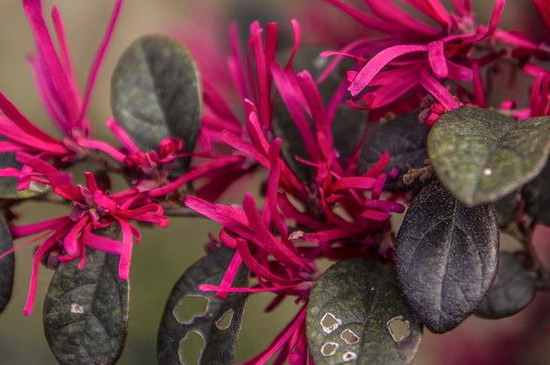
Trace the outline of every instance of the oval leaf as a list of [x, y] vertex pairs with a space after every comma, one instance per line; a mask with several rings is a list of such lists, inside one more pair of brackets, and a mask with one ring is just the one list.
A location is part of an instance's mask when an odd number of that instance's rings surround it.
[[524, 186], [522, 193], [524, 200], [525, 200], [527, 213], [536, 220], [546, 225], [550, 225], [550, 162], [547, 163], [541, 173], [530, 183]]
[[411, 204], [397, 237], [397, 266], [398, 276], [408, 301], [418, 314], [423, 323], [433, 332], [442, 333], [453, 329], [477, 309], [490, 288], [496, 274], [498, 263], [499, 233], [495, 213], [490, 205], [484, 205], [469, 209], [456, 200], [439, 183], [432, 183], [422, 190]]
[[186, 151], [192, 151], [200, 128], [201, 96], [198, 72], [194, 61], [185, 47], [167, 37], [161, 36], [146, 36], [135, 41], [124, 53], [119, 61], [113, 74], [111, 86], [111, 104], [114, 116], [143, 149], [148, 150], [157, 148], [161, 140], [169, 136], [181, 138], [185, 143]]
[[415, 169], [423, 167], [428, 157], [426, 147], [426, 141], [429, 130], [418, 118], [418, 113], [410, 113], [389, 121], [381, 125], [370, 137], [365, 144], [360, 156], [359, 167], [361, 173], [364, 173], [376, 163], [383, 152], [389, 152], [391, 156], [391, 161], [385, 172], [387, 172], [395, 168], [399, 168], [400, 174], [397, 179], [387, 181], [386, 187], [388, 190], [399, 191], [409, 190], [411, 187], [404, 184], [403, 179], [403, 175], [411, 168]]
[[517, 313], [527, 306], [534, 298], [536, 291], [536, 279], [525, 267], [514, 254], [507, 252], [501, 252], [499, 262], [499, 271], [495, 281], [489, 293], [475, 314], [481, 317], [491, 319], [498, 319], [508, 317]]
[[500, 227], [505, 227], [511, 222], [514, 217], [518, 204], [518, 195], [515, 191], [514, 193], [507, 195], [493, 203], [498, 223]]
[[[2, 313], [9, 301], [11, 297], [14, 278], [15, 261], [14, 254], [11, 253], [0, 259], [0, 313]], [[8, 226], [4, 219], [0, 217], [0, 255], [13, 248], [12, 237]]]
[[540, 172], [548, 158], [550, 150], [550, 117], [534, 118], [522, 121], [516, 121], [492, 110], [469, 107], [463, 107], [443, 114], [430, 132], [428, 139], [428, 150], [429, 156], [439, 179], [457, 199], [470, 206], [488, 202], [493, 202], [519, 188], [532, 179]]
[[50, 347], [60, 364], [65, 365], [108, 365], [115, 364], [122, 352], [126, 337], [128, 321], [129, 286], [127, 281], [120, 280], [118, 276], [118, 256], [109, 255], [102, 252], [89, 250], [85, 266], [82, 270], [78, 268], [78, 260], [65, 264], [61, 264], [56, 271], [50, 284], [44, 305], [44, 324], [45, 334]]
[[274, 116], [272, 124], [273, 132], [276, 136], [281, 138], [282, 142], [282, 154], [294, 173], [304, 182], [309, 182], [313, 179], [315, 172], [314, 168], [298, 161], [297, 157], [307, 160], [311, 159], [307, 151], [301, 134], [290, 116], [283, 103], [279, 98], [274, 107]]
[[335, 118], [332, 124], [332, 131], [334, 147], [338, 151], [340, 159], [351, 158], [365, 132], [370, 126], [367, 119], [367, 115], [366, 111], [352, 108], [346, 105], [341, 105], [338, 110]]
[[306, 321], [309, 348], [317, 365], [348, 363], [360, 365], [411, 364], [421, 339], [421, 324], [403, 296], [398, 284], [394, 268], [390, 265], [375, 260], [351, 259], [334, 265], [322, 275], [311, 292]]
[[[233, 250], [223, 247], [204, 257], [189, 268], [176, 283], [168, 299], [158, 333], [157, 352], [159, 365], [182, 365], [186, 354], [180, 351], [180, 343], [190, 335], [197, 334], [204, 340], [204, 346], [198, 364], [203, 365], [232, 365], [246, 299], [246, 294], [232, 293], [225, 300], [220, 298], [213, 292], [204, 292], [199, 289], [199, 285], [204, 284], [219, 285], [234, 254]], [[193, 316], [187, 320], [178, 319], [176, 311], [179, 304], [189, 297], [198, 297], [207, 300], [207, 306], [204, 312]], [[248, 273], [243, 264], [233, 284], [236, 287], [246, 287], [248, 283]]]

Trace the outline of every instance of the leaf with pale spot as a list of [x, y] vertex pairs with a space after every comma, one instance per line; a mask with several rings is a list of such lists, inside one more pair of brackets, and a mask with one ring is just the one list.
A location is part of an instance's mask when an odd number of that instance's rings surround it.
[[463, 107], [444, 113], [432, 129], [428, 137], [428, 153], [436, 173], [442, 183], [458, 200], [470, 206], [495, 201], [519, 188], [534, 178], [543, 168], [550, 152], [550, 117], [540, 117], [517, 121], [492, 110], [469, 107]]
[[[199, 365], [232, 365], [234, 361], [234, 352], [239, 333], [247, 295], [240, 293], [230, 293], [226, 299], [221, 299], [213, 292], [204, 292], [199, 289], [199, 285], [204, 284], [219, 285], [234, 254], [233, 250], [223, 247], [194, 263], [181, 277], [175, 285], [167, 301], [158, 334], [157, 345], [157, 356], [159, 365], [182, 365], [187, 355], [180, 350], [180, 343], [192, 334], [198, 334], [204, 341], [204, 347], [198, 362]], [[205, 298], [208, 302], [205, 312], [195, 315], [188, 321], [180, 321], [176, 313], [176, 309], [180, 303], [189, 296]], [[248, 270], [242, 265], [232, 286], [236, 287], [246, 287], [248, 283]], [[228, 323], [220, 327], [220, 321], [227, 317]]]
[[[59, 265], [49, 286], [44, 305], [44, 330], [49, 345], [60, 365], [114, 365], [122, 353], [127, 333], [129, 300], [129, 283], [118, 278], [118, 267], [119, 257], [99, 251], [88, 250], [85, 267], [81, 270], [78, 266], [79, 260]], [[113, 232], [105, 233], [111, 237], [117, 237]]]
[[376, 260], [352, 259], [335, 264], [318, 279], [311, 293], [307, 311], [306, 325], [309, 348], [317, 365], [329, 365], [345, 363], [359, 365], [411, 364], [421, 339], [421, 323], [407, 303], [399, 286], [393, 266]]
[[476, 310], [491, 287], [497, 271], [499, 243], [499, 232], [494, 211], [490, 205], [483, 205], [472, 208], [465, 206], [458, 201], [437, 182], [426, 186], [412, 201], [396, 239], [397, 267], [399, 280], [408, 301], [423, 322], [432, 332], [441, 333], [452, 330]]

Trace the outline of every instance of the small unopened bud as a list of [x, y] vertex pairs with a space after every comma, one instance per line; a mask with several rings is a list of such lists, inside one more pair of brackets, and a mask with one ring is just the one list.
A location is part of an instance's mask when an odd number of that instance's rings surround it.
[[54, 270], [59, 266], [60, 262], [59, 258], [60, 254], [59, 250], [54, 250], [43, 256], [42, 263], [46, 268]]

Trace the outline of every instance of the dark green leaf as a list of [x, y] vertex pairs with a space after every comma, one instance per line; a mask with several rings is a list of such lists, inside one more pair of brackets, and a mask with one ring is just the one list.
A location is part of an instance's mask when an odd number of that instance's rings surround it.
[[274, 113], [274, 117], [272, 125], [274, 134], [282, 139], [282, 154], [294, 173], [303, 181], [309, 182], [314, 178], [315, 171], [312, 167], [297, 161], [296, 157], [308, 160], [312, 159], [308, 156], [302, 136], [281, 100], [279, 99], [275, 104]]
[[499, 270], [493, 286], [475, 314], [481, 317], [491, 319], [498, 319], [508, 317], [517, 313], [527, 306], [535, 296], [536, 288], [536, 282], [535, 278], [525, 267], [514, 254], [507, 252], [501, 252], [499, 262]]
[[114, 72], [111, 87], [111, 103], [114, 116], [143, 149], [148, 150], [156, 148], [162, 139], [171, 136], [184, 139], [186, 151], [192, 151], [200, 128], [201, 102], [201, 95], [198, 72], [195, 63], [185, 47], [169, 38], [162, 36], [146, 36], [135, 41], [123, 54]]
[[[294, 70], [307, 70], [315, 80], [318, 80], [330, 62], [330, 59], [321, 57], [320, 54], [324, 51], [326, 51], [326, 47], [319, 46], [308, 44], [302, 44], [294, 59], [293, 64]], [[336, 68], [321, 82], [316, 83], [320, 93], [326, 105], [330, 102], [335, 93], [345, 80], [347, 71], [354, 66], [353, 61], [343, 58]], [[367, 112], [355, 109], [358, 112], [365, 114]], [[348, 108], [344, 103], [340, 107]], [[290, 47], [287, 52], [290, 53], [291, 49]], [[282, 59], [287, 60], [286, 56]]]
[[[294, 70], [308, 70], [315, 80], [319, 79], [329, 60], [320, 56], [321, 53], [327, 48], [310, 44], [302, 44], [299, 49], [293, 61], [293, 66]], [[336, 72], [332, 73], [328, 79], [317, 85], [325, 102], [329, 102], [328, 101], [342, 80], [339, 76], [340, 68]], [[292, 48], [291, 44], [286, 53], [289, 53], [283, 59], [287, 59], [290, 54]]]
[[531, 182], [524, 186], [522, 193], [526, 203], [526, 209], [529, 215], [538, 221], [546, 225], [550, 225], [550, 162], [547, 162], [541, 173]]
[[[13, 252], [0, 260], [0, 314], [5, 309], [11, 297], [14, 277], [15, 260]], [[13, 248], [12, 237], [8, 226], [4, 219], [0, 217], [0, 255]]]
[[504, 227], [508, 225], [514, 217], [518, 204], [518, 195], [516, 191], [511, 194], [507, 195], [493, 203], [498, 223], [500, 227]]
[[403, 175], [411, 168], [415, 169], [423, 167], [427, 159], [426, 140], [429, 130], [418, 118], [418, 113], [410, 113], [389, 121], [381, 125], [371, 136], [367, 141], [361, 153], [359, 164], [360, 173], [366, 172], [379, 158], [381, 154], [386, 151], [390, 153], [392, 158], [386, 172], [396, 168], [400, 169], [400, 174], [398, 178], [394, 180], [387, 180], [386, 189], [396, 191], [402, 191], [409, 190], [410, 186], [405, 185], [403, 181]]
[[496, 274], [498, 263], [499, 233], [494, 211], [490, 205], [468, 208], [456, 200], [438, 183], [432, 183], [423, 189], [412, 202], [397, 237], [397, 266], [398, 276], [408, 301], [418, 314], [423, 323], [433, 332], [442, 333], [453, 329], [477, 309], [490, 288]]
[[317, 282], [311, 293], [307, 315], [307, 333], [310, 351], [317, 365], [349, 363], [360, 365], [411, 364], [421, 339], [421, 324], [403, 296], [397, 280], [394, 268], [390, 265], [374, 260], [352, 259], [337, 263], [324, 273]]
[[[275, 3], [265, 2], [259, 2], [247, 0], [232, 0], [219, 3], [220, 11], [224, 13], [224, 18], [230, 21], [238, 26], [241, 45], [248, 44], [250, 37], [250, 26], [252, 22], [257, 21], [262, 25], [272, 22], [276, 22], [285, 24], [289, 20]], [[293, 41], [293, 35], [289, 26], [279, 27], [278, 34], [278, 45], [282, 47], [291, 46]], [[221, 24], [222, 29], [228, 28], [229, 24]]]
[[[159, 329], [157, 347], [159, 365], [182, 365], [187, 355], [180, 350], [180, 344], [190, 336], [198, 334], [204, 341], [204, 347], [199, 361], [199, 365], [232, 365], [246, 299], [246, 294], [231, 293], [226, 300], [218, 298], [214, 292], [204, 292], [199, 289], [199, 284], [208, 284], [219, 285], [226, 270], [233, 256], [233, 250], [222, 247], [213, 253], [206, 256], [194, 264], [183, 274], [174, 287], [167, 302]], [[188, 321], [178, 319], [176, 310], [180, 302], [190, 297], [204, 298], [209, 302], [205, 312], [192, 316]], [[244, 265], [240, 270], [233, 286], [238, 287], [246, 287], [248, 282], [248, 273]]]
[[60, 364], [65, 365], [108, 365], [115, 364], [122, 352], [126, 337], [128, 321], [129, 286], [127, 281], [120, 280], [118, 276], [118, 256], [109, 255], [99, 251], [88, 250], [86, 264], [81, 271], [78, 267], [78, 260], [65, 264], [61, 264], [52, 278], [44, 304], [44, 322], [45, 334], [50, 347]]
[[534, 118], [522, 121], [516, 121], [495, 111], [471, 107], [462, 107], [442, 115], [431, 131], [428, 138], [428, 153], [435, 170], [440, 180], [457, 199], [470, 206], [488, 202], [493, 202], [519, 188], [532, 179], [540, 172], [548, 158], [550, 150], [550, 117]]
[[366, 130], [369, 125], [367, 119], [367, 114], [365, 111], [354, 109], [346, 105], [341, 105], [332, 124], [332, 129], [334, 145], [339, 154], [341, 159], [351, 157]]

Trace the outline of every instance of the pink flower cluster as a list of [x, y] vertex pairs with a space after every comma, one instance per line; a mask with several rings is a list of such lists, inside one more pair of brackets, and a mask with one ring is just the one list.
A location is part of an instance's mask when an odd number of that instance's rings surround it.
[[[389, 220], [392, 213], [401, 213], [405, 207], [395, 201], [401, 197], [383, 193], [386, 180], [395, 177], [396, 171], [384, 172], [392, 157], [385, 152], [368, 172], [360, 174], [357, 169], [357, 154], [344, 164], [334, 146], [331, 128], [338, 107], [344, 103], [357, 108], [369, 110], [374, 120], [389, 114], [399, 115], [422, 108], [421, 117], [427, 125], [433, 125], [440, 114], [465, 104], [488, 107], [488, 91], [492, 86], [484, 72], [505, 60], [513, 60], [525, 74], [534, 77], [529, 106], [519, 107], [514, 100], [501, 100], [501, 110], [520, 119], [541, 115], [550, 115], [549, 71], [535, 63], [549, 59], [550, 51], [547, 43], [538, 43], [521, 31], [506, 31], [498, 27], [505, 4], [505, 0], [496, 0], [488, 25], [477, 23], [471, 1], [455, 0], [450, 11], [438, 0], [418, 0], [388, 1], [364, 0], [367, 10], [363, 11], [342, 0], [325, 0], [365, 27], [365, 33], [339, 50], [322, 52], [321, 57], [333, 57], [316, 82], [308, 71], [294, 72], [292, 65], [298, 51], [300, 31], [297, 21], [292, 22], [295, 38], [288, 62], [283, 67], [275, 61], [277, 25], [268, 23], [262, 43], [258, 24], [252, 23], [247, 56], [244, 60], [233, 30], [229, 70], [240, 96], [245, 102], [245, 129], [241, 128], [237, 118], [211, 87], [205, 89], [205, 99], [210, 113], [203, 122], [215, 132], [232, 125], [216, 135], [219, 140], [269, 170], [264, 203], [260, 207], [250, 193], [239, 207], [215, 204], [191, 196], [184, 199], [187, 206], [222, 225], [218, 242], [237, 251], [220, 285], [202, 285], [203, 290], [216, 291], [221, 298], [232, 292], [271, 292], [278, 295], [268, 310], [274, 309], [286, 296], [294, 296], [303, 305], [296, 316], [265, 351], [244, 364], [263, 364], [275, 358], [274, 364], [314, 364], [306, 351], [305, 322], [305, 305], [314, 280], [320, 273], [315, 263], [321, 257], [336, 260], [375, 253], [391, 257], [393, 245]], [[296, 161], [315, 170], [313, 181], [303, 183], [280, 154], [282, 141], [275, 136], [272, 101], [277, 98], [282, 100], [300, 136], [309, 159], [295, 156]], [[324, 103], [317, 84], [340, 72], [342, 59], [352, 59], [356, 64], [346, 71], [341, 84], [331, 96], [328, 103]], [[254, 287], [234, 289], [231, 285], [239, 267], [244, 264], [258, 281]], [[534, 1], [543, 20], [548, 24], [549, 1]], [[423, 14], [417, 18], [404, 8], [403, 3]], [[347, 91], [352, 96], [346, 101]]]
[[[141, 232], [132, 222], [150, 223], [163, 228], [169, 224], [165, 211], [166, 205], [171, 209], [176, 202], [180, 207], [186, 184], [199, 179], [203, 186], [196, 190], [199, 197], [218, 197], [228, 186], [213, 183], [222, 176], [236, 173], [242, 175], [248, 170], [243, 166], [244, 157], [229, 154], [195, 153], [183, 152], [184, 142], [176, 138], [165, 138], [153, 151], [142, 151], [123, 128], [113, 118], [106, 121], [107, 126], [119, 143], [120, 148], [93, 138], [91, 126], [87, 114], [96, 80], [125, 0], [116, 0], [107, 29], [91, 67], [84, 93], [78, 89], [59, 9], [54, 6], [51, 13], [54, 31], [48, 29], [40, 0], [24, 0], [23, 5], [37, 45], [37, 53], [29, 58], [39, 94], [47, 113], [63, 137], [56, 138], [41, 130], [28, 120], [8, 98], [0, 92], [0, 134], [3, 138], [0, 144], [0, 153], [14, 153], [21, 168], [0, 168], [0, 176], [17, 178], [19, 190], [33, 189], [38, 183], [49, 187], [51, 193], [72, 206], [67, 215], [25, 226], [10, 225], [13, 238], [36, 236], [1, 254], [0, 259], [23, 246], [40, 241], [34, 255], [30, 286], [23, 314], [29, 315], [34, 307], [39, 270], [42, 261], [52, 264], [80, 259], [80, 268], [85, 266], [87, 249], [99, 250], [120, 256], [119, 277], [126, 281], [129, 277], [133, 245], [141, 240]], [[124, 175], [131, 185], [124, 191], [111, 192], [108, 184], [102, 184], [103, 177], [90, 172], [84, 174], [85, 186], [74, 183], [71, 173], [61, 171], [86, 161], [93, 161], [110, 172]], [[174, 161], [193, 155], [206, 161], [174, 179], [170, 169]], [[111, 227], [121, 231], [121, 240], [105, 237], [93, 232]]]
[[[232, 51], [228, 64], [237, 91], [244, 101], [243, 108], [245, 112], [244, 125], [220, 95], [205, 80], [204, 99], [207, 108], [203, 121], [203, 131], [211, 143], [229, 145], [237, 155], [245, 157], [248, 164], [259, 166], [269, 170], [263, 203], [259, 205], [252, 194], [247, 194], [240, 206], [213, 203], [195, 196], [187, 196], [183, 202], [188, 207], [223, 226], [218, 237], [219, 243], [236, 250], [234, 256], [219, 286], [203, 285], [202, 290], [216, 292], [222, 298], [233, 292], [257, 293], [262, 292], [277, 293], [277, 298], [270, 308], [275, 308], [286, 296], [295, 296], [298, 303], [306, 304], [313, 282], [321, 273], [317, 266], [318, 258], [337, 260], [370, 254], [392, 256], [393, 239], [389, 220], [392, 213], [402, 213], [405, 207], [396, 201], [397, 196], [383, 195], [386, 181], [396, 177], [397, 171], [384, 172], [391, 161], [389, 153], [382, 153], [377, 163], [361, 175], [357, 169], [360, 145], [352, 158], [343, 160], [334, 146], [332, 128], [337, 109], [343, 98], [341, 90], [337, 89], [328, 104], [324, 102], [316, 82], [308, 71], [296, 73], [293, 69], [293, 61], [298, 51], [300, 40], [300, 28], [297, 21], [292, 21], [294, 40], [290, 55], [283, 66], [276, 62], [278, 25], [269, 22], [264, 29], [256, 22], [251, 25], [247, 51], [243, 52], [236, 38], [236, 27], [232, 28], [231, 37]], [[266, 350], [245, 364], [262, 364], [276, 356], [278, 364], [288, 359], [292, 364], [306, 364], [308, 359], [305, 331], [305, 311], [303, 306], [299, 313]], [[302, 181], [281, 153], [283, 140], [275, 136], [274, 128], [273, 103], [276, 97], [280, 97], [303, 142], [309, 159], [295, 157], [298, 162], [314, 171], [312, 181]], [[258, 283], [250, 288], [231, 287], [241, 265], [246, 265]]]
[[[366, 11], [352, 6], [344, 0], [324, 0], [347, 14], [366, 28], [365, 35], [360, 36], [338, 51], [323, 52], [322, 57], [335, 57], [322, 75], [321, 80], [331, 73], [343, 58], [357, 60], [356, 67], [347, 73], [349, 91], [353, 97], [349, 102], [354, 104], [362, 102], [364, 108], [380, 111], [375, 116], [389, 112], [401, 113], [416, 109], [421, 103], [426, 107], [422, 117], [431, 126], [442, 112], [456, 108], [463, 103], [488, 108], [487, 91], [492, 86], [484, 75], [486, 70], [496, 67], [503, 59], [517, 62], [526, 74], [534, 76], [537, 80], [533, 86], [531, 104], [528, 108], [518, 108], [514, 100], [502, 100], [502, 107], [520, 119], [537, 115], [547, 102], [548, 93], [544, 94], [543, 70], [531, 64], [531, 60], [547, 60], [550, 54], [547, 43], [538, 43], [523, 32], [515, 30], [507, 31], [498, 27], [506, 0], [495, 0], [493, 12], [487, 25], [479, 24], [473, 11], [472, 0], [454, 0], [450, 11], [438, 0], [410, 0], [381, 2], [374, 0], [365, 0]], [[544, 0], [533, 0], [544, 22], [548, 26], [550, 2]], [[416, 17], [402, 7], [403, 3], [421, 13], [422, 17]], [[422, 103], [427, 94], [431, 96], [430, 103]]]

